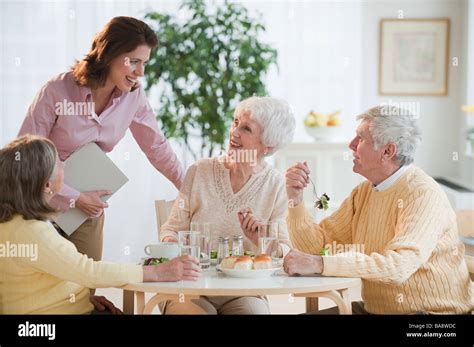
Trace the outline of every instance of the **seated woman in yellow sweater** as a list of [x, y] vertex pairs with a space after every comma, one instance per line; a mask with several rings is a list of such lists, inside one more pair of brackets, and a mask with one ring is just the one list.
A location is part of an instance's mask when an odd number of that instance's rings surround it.
[[[447, 313], [460, 314], [469, 312], [473, 307], [470, 279], [464, 257], [464, 247], [460, 241], [454, 212], [445, 194], [436, 182], [420, 169], [412, 165], [415, 149], [421, 138], [419, 129], [413, 116], [395, 107], [373, 107], [357, 118], [361, 120], [356, 136], [349, 145], [354, 157], [353, 171], [365, 177], [366, 181], [357, 186], [334, 214], [316, 224], [305, 210], [302, 200], [303, 189], [308, 185], [310, 172], [305, 163], [299, 163], [287, 170], [286, 176], [288, 197], [293, 206], [289, 210], [287, 222], [292, 243], [298, 249], [289, 253], [284, 260], [285, 271], [291, 275], [321, 273], [325, 276], [358, 277], [362, 278], [362, 291], [363, 303], [353, 303], [353, 313], [392, 314], [433, 313]], [[329, 249], [330, 255], [326, 256], [317, 255], [323, 247]], [[337, 309], [332, 309], [324, 313], [337, 313]]]
[[54, 195], [62, 187], [64, 172], [64, 164], [60, 161], [55, 147], [48, 139], [26, 135], [15, 140], [0, 151], [0, 314], [89, 314], [95, 309], [101, 312], [106, 308], [113, 313], [121, 313], [111, 302], [102, 297], [91, 296], [88, 288], [111, 287], [124, 285], [130, 282], [196, 280], [200, 275], [199, 260], [186, 255], [157, 266], [144, 266], [95, 261], [78, 252], [72, 243], [60, 236], [48, 220], [56, 212], [48, 203]]

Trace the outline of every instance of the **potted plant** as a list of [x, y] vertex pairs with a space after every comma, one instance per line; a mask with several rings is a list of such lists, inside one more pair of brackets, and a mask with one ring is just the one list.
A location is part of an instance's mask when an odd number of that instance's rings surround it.
[[474, 127], [472, 127], [468, 129], [467, 134], [467, 139], [470, 143], [471, 148], [471, 152], [474, 156]]
[[[207, 8], [203, 0], [187, 0], [181, 5], [188, 17], [183, 22], [169, 15], [155, 12], [147, 13], [145, 17], [156, 32], [159, 42], [158, 46], [152, 50], [149, 62], [145, 70], [147, 92], [156, 85], [160, 96], [160, 106], [157, 112], [157, 118], [161, 123], [164, 134], [168, 137], [177, 139], [186, 146], [196, 159], [199, 153], [202, 158], [207, 150], [207, 156], [212, 156], [215, 151], [223, 148], [232, 118], [233, 110], [239, 101], [253, 95], [267, 95], [264, 80], [267, 72], [272, 65], [277, 63], [277, 51], [267, 44], [260, 41], [259, 36], [266, 29], [259, 20], [250, 17], [246, 8], [238, 4], [225, 1], [223, 5], [211, 10]], [[200, 150], [194, 151], [189, 140], [193, 137], [200, 138]]]

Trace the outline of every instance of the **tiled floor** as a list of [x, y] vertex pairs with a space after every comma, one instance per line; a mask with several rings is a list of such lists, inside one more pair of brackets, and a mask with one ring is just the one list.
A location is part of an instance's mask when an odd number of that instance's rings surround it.
[[[268, 297], [272, 314], [299, 314], [305, 312], [305, 302], [304, 298], [296, 298], [285, 295], [272, 295]], [[96, 291], [96, 295], [102, 295], [114, 303], [118, 308], [123, 309], [122, 300], [122, 290], [114, 288], [107, 288], [105, 289], [99, 289]], [[331, 300], [323, 298], [319, 298], [319, 305], [320, 309], [323, 309], [335, 306], [335, 305]], [[355, 288], [351, 288], [350, 293], [352, 301], [356, 301], [361, 300], [360, 295], [360, 286]], [[153, 310], [153, 314], [160, 314], [158, 307]], [[153, 295], [151, 294], [146, 294], [146, 301]]]

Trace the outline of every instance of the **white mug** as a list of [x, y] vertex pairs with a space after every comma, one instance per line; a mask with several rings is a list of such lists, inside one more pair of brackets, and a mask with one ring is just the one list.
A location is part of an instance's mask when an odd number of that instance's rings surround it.
[[159, 242], [161, 243], [151, 244], [145, 246], [144, 251], [149, 256], [156, 258], [161, 258], [161, 257], [170, 259], [170, 260], [178, 256], [180, 252], [179, 245], [173, 242]]

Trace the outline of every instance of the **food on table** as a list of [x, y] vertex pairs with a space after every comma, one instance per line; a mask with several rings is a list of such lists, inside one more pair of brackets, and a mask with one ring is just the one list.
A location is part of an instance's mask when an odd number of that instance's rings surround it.
[[273, 268], [272, 262], [272, 258], [265, 254], [257, 255], [253, 258], [249, 256], [241, 256], [237, 257], [235, 256], [231, 256], [224, 258], [220, 265], [223, 269], [246, 270], [256, 270], [269, 269]]
[[244, 254], [246, 256], [255, 257], [255, 254], [253, 252], [249, 251], [245, 251]]
[[159, 257], [161, 258], [149, 258], [145, 260], [143, 265], [147, 266], [150, 265], [158, 265], [163, 263], [167, 261], [169, 261], [169, 259], [164, 257]]
[[272, 268], [272, 258], [269, 256], [265, 254], [261, 254], [256, 256], [255, 257], [253, 260], [253, 268], [257, 270], [264, 269], [268, 269]]
[[225, 258], [224, 258], [220, 264], [220, 265], [222, 268], [233, 269], [238, 257], [234, 256], [229, 256]]
[[253, 267], [253, 261], [251, 257], [247, 256], [239, 256], [236, 260], [233, 269], [240, 270], [251, 270]]

